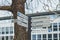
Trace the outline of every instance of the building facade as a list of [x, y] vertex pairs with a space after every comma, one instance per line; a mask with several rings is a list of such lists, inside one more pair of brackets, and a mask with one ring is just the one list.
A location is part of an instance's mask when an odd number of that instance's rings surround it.
[[[60, 40], [60, 20], [59, 22], [60, 18], [60, 17], [52, 21], [50, 21], [50, 26], [48, 27], [46, 27], [47, 25], [44, 27], [38, 25], [34, 27], [32, 25], [31, 31], [32, 29], [31, 34], [31, 40]], [[36, 21], [34, 22], [39, 23], [37, 20], [40, 18], [37, 17]], [[34, 18], [34, 20], [35, 20], [35, 19]]]
[[0, 21], [0, 40], [13, 40], [14, 34], [14, 26], [11, 19], [9, 20], [4, 20]]
[[[1, 17], [0, 15], [0, 40], [13, 40], [14, 36], [14, 23], [12, 17], [14, 17], [10, 15], [9, 17], [8, 13], [7, 11], [7, 15], [6, 13], [5, 15], [6, 11], [2, 12], [0, 10], [1, 15], [0, 13]], [[4, 15], [3, 16], [3, 14], [4, 14]]]

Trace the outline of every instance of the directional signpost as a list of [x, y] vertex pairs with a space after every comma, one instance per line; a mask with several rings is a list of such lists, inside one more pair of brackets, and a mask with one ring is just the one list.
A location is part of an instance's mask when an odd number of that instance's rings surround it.
[[50, 25], [50, 17], [48, 16], [37, 16], [35, 17], [30, 17], [32, 18], [31, 22], [32, 22], [31, 26], [34, 27], [49, 27]]
[[18, 14], [17, 19], [17, 23], [22, 26], [27, 27], [28, 27], [28, 17], [20, 12], [17, 12], [17, 16]]

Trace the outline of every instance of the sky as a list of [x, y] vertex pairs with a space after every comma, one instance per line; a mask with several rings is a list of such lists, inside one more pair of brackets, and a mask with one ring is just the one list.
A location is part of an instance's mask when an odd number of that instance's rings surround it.
[[[26, 11], [26, 15], [27, 13], [45, 12], [48, 11], [47, 9], [49, 8], [47, 6], [44, 6], [44, 4], [43, 3], [47, 4], [49, 7], [50, 10], [54, 11], [56, 9], [57, 4], [59, 4], [59, 0], [53, 0], [51, 1], [51, 4], [49, 3], [49, 1], [46, 0], [32, 0], [32, 2], [29, 1], [29, 0], [27, 0], [27, 3], [28, 3], [28, 8], [29, 8], [29, 10], [25, 8], [25, 11]], [[30, 5], [29, 5], [29, 2], [30, 2]], [[46, 8], [46, 10], [43, 9]], [[27, 6], [24, 6], [27, 7]], [[25, 4], [25, 5], [27, 5]], [[44, 7], [44, 8], [43, 8]]]
[[12, 0], [0, 0], [0, 6], [5, 6], [3, 5], [8, 6], [6, 5], [10, 6], [12, 4]]

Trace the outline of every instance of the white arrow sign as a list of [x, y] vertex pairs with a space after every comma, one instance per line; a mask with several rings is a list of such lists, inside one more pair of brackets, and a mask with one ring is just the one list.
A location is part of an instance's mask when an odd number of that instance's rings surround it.
[[35, 16], [37, 17], [32, 17], [31, 23], [32, 22], [31, 26], [34, 27], [38, 27], [36, 26], [43, 27], [49, 27], [50, 25], [50, 17], [48, 16]]

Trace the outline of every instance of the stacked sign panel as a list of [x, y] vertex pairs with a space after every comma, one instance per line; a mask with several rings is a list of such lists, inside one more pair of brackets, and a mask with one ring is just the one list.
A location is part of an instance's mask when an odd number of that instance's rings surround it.
[[38, 16], [34, 17], [31, 17], [31, 23], [32, 21], [31, 26], [34, 27], [48, 27], [50, 24], [50, 17], [48, 16]]
[[20, 12], [17, 12], [17, 16], [18, 14], [17, 19], [17, 23], [22, 26], [27, 27], [28, 27], [28, 17]]

